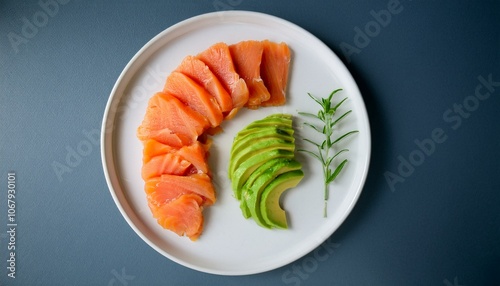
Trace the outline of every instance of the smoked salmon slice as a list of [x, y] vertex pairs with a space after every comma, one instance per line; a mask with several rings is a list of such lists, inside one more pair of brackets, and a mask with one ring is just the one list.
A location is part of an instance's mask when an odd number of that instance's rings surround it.
[[236, 71], [245, 81], [249, 91], [249, 97], [245, 106], [251, 109], [255, 109], [260, 106], [261, 102], [269, 100], [270, 94], [260, 75], [261, 64], [264, 46], [261, 41], [250, 40], [248, 41], [242, 41], [229, 46], [230, 51]]
[[177, 68], [176, 71], [180, 72], [186, 75], [191, 78], [206, 89], [217, 101], [223, 113], [231, 111], [233, 107], [233, 105], [231, 97], [217, 77], [204, 62], [193, 56], [189, 55], [190, 56], [185, 57], [181, 63]]
[[263, 52], [261, 66], [261, 76], [265, 84], [271, 95], [269, 100], [262, 102], [262, 106], [276, 106], [285, 104], [286, 100], [286, 89], [288, 78], [289, 67], [291, 58], [291, 51], [286, 43], [277, 43], [267, 40], [263, 40]]
[[184, 74], [179, 72], [173, 71], [167, 78], [164, 88], [164, 92], [167, 92], [178, 98], [183, 103], [202, 115], [209, 121], [211, 126], [214, 127], [219, 126], [223, 119], [221, 108], [214, 97], [208, 93], [206, 89]]
[[167, 93], [159, 92], [154, 95], [149, 101], [145, 116], [142, 123], [137, 130], [137, 137], [143, 141], [151, 139], [176, 147], [180, 147], [191, 144], [197, 140], [199, 135], [201, 135], [209, 126], [207, 119], [202, 115], [191, 109], [173, 96]]
[[[168, 203], [180, 197], [182, 195], [187, 193], [183, 190], [175, 188], [158, 188], [157, 186], [161, 181], [161, 177], [153, 177], [155, 178], [148, 179], [145, 184], [145, 193], [146, 191], [149, 206], [154, 214], [157, 209], [163, 205]], [[203, 203], [203, 198], [200, 202], [201, 206]]]
[[248, 88], [244, 80], [238, 74], [235, 70], [234, 65], [228, 45], [221, 42], [211, 46], [197, 55], [197, 58], [204, 62], [217, 77], [224, 86], [231, 96], [233, 107], [236, 110], [244, 106], [248, 100], [249, 94]]
[[167, 153], [165, 154], [156, 156], [143, 165], [142, 170], [142, 176], [143, 180], [147, 180], [153, 177], [161, 176], [163, 174], [180, 175], [184, 175], [188, 169], [192, 164], [187, 160], [178, 154], [174, 153]]
[[[151, 174], [162, 175], [157, 171], [162, 170], [166, 174], [176, 174], [178, 175], [192, 173], [202, 173], [209, 174], [209, 168], [207, 163], [208, 157], [208, 151], [211, 141], [207, 143], [203, 143], [197, 141], [190, 145], [185, 145], [180, 148], [176, 148], [159, 142], [155, 140], [150, 139], [144, 142], [143, 155], [143, 179], [147, 179], [156, 176]], [[176, 162], [179, 163], [179, 170], [174, 169], [175, 165], [172, 164]], [[192, 164], [192, 168], [188, 169], [191, 166]]]
[[151, 194], [154, 192], [166, 193], [168, 194], [172, 193], [179, 194], [177, 193], [187, 194], [194, 193], [204, 198], [203, 205], [212, 205], [216, 202], [215, 190], [209, 176], [203, 173], [199, 173], [195, 174], [190, 174], [185, 176], [164, 174], [159, 177], [156, 177], [146, 181], [145, 192]]
[[153, 139], [149, 139], [143, 142], [143, 163], [146, 163], [154, 157], [163, 154], [175, 152], [177, 148], [159, 142]]
[[198, 141], [191, 145], [182, 147], [177, 153], [180, 156], [185, 160], [189, 162], [196, 168], [197, 173], [202, 173], [210, 175], [207, 161], [208, 157], [207, 150], [205, 146]]
[[154, 216], [162, 227], [170, 230], [176, 233], [180, 236], [186, 235], [193, 241], [197, 240], [201, 233], [202, 233], [204, 220], [202, 212], [203, 208], [200, 206], [202, 199], [201, 197], [195, 194], [184, 194], [178, 198], [160, 206], [160, 207], [154, 209]]
[[154, 217], [163, 228], [170, 230], [181, 236], [186, 235], [192, 240], [196, 240], [202, 232], [203, 226], [203, 216], [202, 214], [203, 206], [207, 204], [207, 200], [195, 193], [188, 193], [185, 189], [172, 187], [168, 188], [163, 184], [165, 178], [156, 177], [146, 181], [145, 190], [147, 195], [148, 205]]

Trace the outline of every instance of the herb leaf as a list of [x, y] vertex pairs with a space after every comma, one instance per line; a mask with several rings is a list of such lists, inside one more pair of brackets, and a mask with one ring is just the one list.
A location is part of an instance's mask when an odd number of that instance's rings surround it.
[[340, 173], [344, 166], [348, 161], [347, 159], [344, 159], [337, 167], [334, 172], [334, 173], [329, 176], [327, 180], [329, 183], [333, 181], [338, 175]]

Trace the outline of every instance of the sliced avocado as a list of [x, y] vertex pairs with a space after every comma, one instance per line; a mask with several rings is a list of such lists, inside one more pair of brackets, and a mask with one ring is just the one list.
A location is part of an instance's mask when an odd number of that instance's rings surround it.
[[295, 187], [300, 182], [304, 176], [303, 170], [294, 170], [282, 174], [275, 178], [262, 192], [260, 200], [260, 208], [261, 216], [268, 225], [278, 228], [287, 229], [288, 227], [286, 213], [280, 204], [280, 197], [285, 190]]
[[292, 115], [287, 113], [276, 113], [272, 114], [264, 118], [263, 120], [268, 119], [275, 118], [279, 118], [292, 119]]
[[267, 118], [257, 120], [249, 124], [243, 129], [238, 132], [238, 134], [244, 134], [247, 132], [244, 130], [249, 129], [258, 128], [266, 126], [276, 125], [285, 126], [290, 126], [292, 123], [292, 119], [286, 118], [269, 118], [265, 117]]
[[252, 126], [252, 125], [261, 123], [263, 122], [277, 120], [277, 121], [284, 120], [290, 121], [292, 120], [292, 116], [291, 114], [277, 113], [275, 114], [273, 114], [261, 119], [253, 121], [253, 122], [248, 125], [248, 126]]
[[275, 126], [280, 127], [278, 126], [287, 127], [292, 127], [292, 116], [289, 114], [273, 114], [262, 119], [254, 121], [246, 126], [244, 129], [240, 130], [236, 136], [236, 138], [237, 138], [246, 134], [250, 132], [254, 131], [250, 129], [259, 129], [263, 127], [271, 126]]
[[249, 209], [247, 205], [246, 204], [245, 200], [240, 200], [240, 208], [244, 217], [245, 218], [247, 219], [251, 217], [251, 214]]
[[[293, 160], [293, 156], [279, 157], [273, 158], [266, 161], [251, 172], [246, 180], [240, 189], [240, 194], [248, 193], [255, 180], [260, 177], [262, 173], [271, 168], [278, 163], [280, 163], [284, 160]], [[240, 208], [245, 218], [247, 218], [251, 216], [250, 210], [246, 204], [246, 200], [242, 199], [240, 203]]]
[[295, 170], [300, 170], [302, 166], [299, 162], [293, 159], [284, 158], [277, 162], [269, 168], [265, 169], [255, 180], [250, 188], [244, 189], [244, 193], [242, 195], [242, 199], [245, 200], [248, 207], [252, 216], [257, 223], [261, 226], [269, 228], [272, 227], [262, 217], [260, 205], [262, 192], [275, 178], [284, 173]]
[[232, 146], [230, 155], [232, 159], [236, 154], [240, 152], [250, 144], [255, 144], [262, 141], [267, 140], [270, 138], [279, 138], [291, 141], [293, 144], [295, 140], [293, 136], [293, 128], [278, 127], [274, 126], [270, 126], [268, 127], [264, 127], [261, 129], [256, 129], [255, 128], [256, 132], [249, 133], [239, 139], [234, 141]]
[[239, 152], [234, 154], [231, 158], [229, 164], [229, 176], [231, 179], [235, 178], [234, 175], [235, 170], [244, 162], [251, 158], [256, 157], [262, 154], [272, 150], [279, 149], [291, 151], [294, 151], [295, 146], [293, 141], [277, 138], [271, 138], [268, 140], [264, 140], [259, 142], [255, 144], [250, 144], [243, 149]]
[[251, 127], [260, 125], [264, 123], [269, 123], [280, 124], [285, 123], [292, 122], [292, 117], [291, 115], [287, 115], [281, 114], [279, 115], [273, 116], [269, 116], [262, 119], [256, 120], [247, 125], [247, 127]]
[[245, 135], [249, 133], [255, 132], [264, 127], [272, 126], [279, 127], [292, 127], [292, 121], [288, 119], [272, 118], [273, 119], [269, 119], [262, 121], [258, 122], [254, 122], [250, 124], [243, 129], [239, 131], [235, 138], [236, 139]]
[[272, 159], [280, 157], [285, 158], [294, 158], [294, 152], [289, 150], [279, 149], [272, 149], [252, 157], [240, 164], [238, 168], [234, 172], [232, 176], [232, 187], [236, 198], [241, 200], [241, 193], [242, 187], [247, 180], [250, 175], [260, 166], [266, 162]]
[[[230, 154], [230, 160], [228, 170], [228, 175], [232, 182], [232, 186], [235, 196], [240, 202], [240, 208], [245, 218], [253, 217], [260, 226], [268, 228], [275, 227], [287, 228], [286, 217], [283, 210], [279, 206], [279, 196], [290, 186], [295, 185], [296, 176], [290, 178], [291, 184], [282, 179], [279, 184], [273, 182], [277, 178], [286, 178], [283, 173], [289, 174], [301, 169], [301, 164], [294, 159], [295, 144], [294, 131], [292, 123], [292, 114], [274, 114], [262, 119], [254, 121], [238, 132], [233, 141]], [[272, 211], [271, 215], [266, 209], [267, 204], [276, 208], [273, 204], [261, 202], [263, 193], [265, 196], [265, 202], [277, 200], [278, 204], [277, 211]], [[267, 186], [271, 186], [272, 191], [268, 191]]]

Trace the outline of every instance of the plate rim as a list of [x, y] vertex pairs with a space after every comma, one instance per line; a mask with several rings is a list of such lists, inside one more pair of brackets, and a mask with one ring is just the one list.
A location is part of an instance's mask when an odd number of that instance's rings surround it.
[[[321, 40], [305, 29], [289, 21], [276, 16], [260, 12], [239, 10], [210, 12], [188, 18], [168, 27], [157, 34], [138, 50], [125, 66], [116, 80], [110, 93], [104, 112], [101, 127], [100, 137], [101, 149], [100, 147], [102, 165], [108, 189], [116, 206], [128, 224], [140, 238], [159, 253], [173, 261], [188, 268], [206, 273], [231, 276], [257, 274], [273, 270], [291, 263], [303, 257], [326, 241], [344, 222], [355, 206], [362, 192], [365, 185], [371, 160], [371, 133], [368, 115], [364, 100], [357, 84], [347, 67], [333, 51]], [[190, 263], [170, 254], [151, 241], [136, 224], [133, 219], [140, 220], [133, 211], [127, 211], [127, 209], [132, 210], [122, 191], [119, 195], [114, 189], [116, 184], [120, 185], [115, 164], [115, 153], [112, 149], [116, 117], [117, 112], [112, 110], [113, 103], [122, 99], [123, 95], [117, 95], [117, 91], [135, 63], [141, 57], [146, 56], [144, 52], [155, 53], [157, 49], [150, 49], [166, 35], [178, 29], [196, 22], [219, 17], [219, 22], [223, 21], [225, 15], [232, 17], [242, 16], [270, 20], [294, 29], [302, 34], [306, 34], [313, 39], [327, 51], [331, 57], [338, 61], [344, 70], [342, 72], [353, 85], [360, 96], [359, 101], [362, 117], [357, 120], [363, 120], [362, 124], [366, 127], [366, 161], [363, 166], [363, 173], [356, 188], [357, 191], [337, 225], [331, 228], [328, 232], [318, 239], [313, 248], [301, 251], [284, 262], [271, 268], [262, 269], [253, 267], [249, 270], [230, 271], [215, 270]], [[111, 120], [113, 125], [109, 125]]]

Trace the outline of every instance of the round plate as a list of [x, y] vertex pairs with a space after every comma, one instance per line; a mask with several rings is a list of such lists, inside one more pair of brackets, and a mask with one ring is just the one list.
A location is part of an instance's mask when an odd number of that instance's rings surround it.
[[[255, 12], [231, 11], [205, 14], [181, 22], [163, 31], [147, 43], [129, 62], [119, 77], [111, 93], [103, 118], [101, 144], [104, 173], [113, 199], [126, 221], [143, 240], [160, 253], [179, 264], [204, 272], [225, 275], [240, 275], [264, 272], [287, 264], [303, 256], [321, 244], [340, 226], [355, 204], [363, 187], [368, 170], [370, 155], [370, 132], [367, 114], [360, 92], [350, 73], [339, 59], [325, 44], [303, 29], [280, 18]], [[286, 105], [255, 110], [241, 110], [233, 119], [222, 124], [224, 132], [213, 137], [209, 161], [217, 194], [217, 202], [204, 210], [205, 222], [203, 234], [195, 243], [185, 237], [181, 237], [159, 226], [149, 210], [141, 177], [142, 155], [142, 144], [136, 137], [136, 131], [143, 119], [149, 98], [156, 92], [162, 90], [167, 75], [177, 67], [185, 56], [197, 54], [217, 42], [225, 42], [229, 44], [248, 39], [287, 42], [292, 52], [292, 61], [289, 74]], [[320, 162], [302, 152], [297, 152], [296, 158], [303, 164], [304, 178], [298, 186], [285, 192], [282, 197], [283, 206], [288, 215], [289, 230], [271, 230], [260, 227], [251, 219], [244, 219], [239, 208], [239, 202], [234, 198], [226, 172], [229, 159], [229, 153], [234, 135], [251, 121], [279, 112], [293, 114], [298, 148], [312, 148], [300, 137], [319, 141], [321, 137], [311, 129], [303, 127], [304, 118], [297, 111], [317, 113], [319, 107], [306, 93], [326, 98], [336, 88], [344, 89], [336, 95], [335, 100], [348, 99], [341, 107], [340, 112], [352, 109], [352, 113], [340, 124], [338, 134], [359, 129], [358, 133], [343, 141], [339, 148], [348, 147], [350, 151], [342, 154], [341, 159], [347, 158], [349, 162], [335, 182], [330, 185], [330, 193], [327, 218], [323, 217], [323, 178]]]

